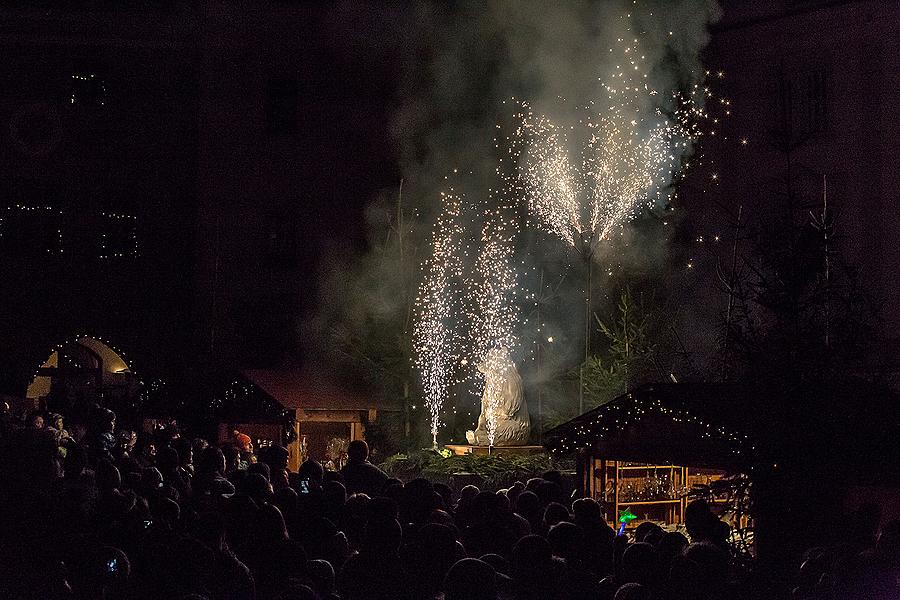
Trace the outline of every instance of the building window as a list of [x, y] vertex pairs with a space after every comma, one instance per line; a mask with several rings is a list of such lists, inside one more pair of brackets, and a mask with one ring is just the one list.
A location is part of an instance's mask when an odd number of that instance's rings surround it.
[[57, 208], [51, 206], [15, 204], [0, 210], [0, 246], [4, 254], [19, 256], [40, 256], [49, 254], [54, 255], [62, 253], [64, 236], [61, 214]]
[[106, 106], [107, 100], [107, 94], [106, 85], [104, 79], [94, 72], [85, 70], [76, 72], [71, 75], [69, 104], [76, 107], [91, 109], [98, 109]]
[[101, 212], [100, 249], [99, 259], [137, 258], [138, 254], [137, 220], [134, 215], [109, 212]]
[[827, 99], [827, 73], [823, 66], [799, 70], [792, 73], [782, 71], [777, 75], [775, 95], [776, 102], [775, 113], [777, 120], [775, 134], [785, 142], [795, 145], [827, 131], [828, 122]]
[[266, 114], [267, 132], [274, 134], [293, 133], [297, 132], [298, 82], [294, 79], [271, 79], [268, 83], [266, 93]]

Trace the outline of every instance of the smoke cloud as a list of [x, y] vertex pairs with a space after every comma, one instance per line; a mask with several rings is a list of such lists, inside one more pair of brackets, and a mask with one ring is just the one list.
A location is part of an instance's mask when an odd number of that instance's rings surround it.
[[[638, 37], [650, 86], [661, 91], [684, 89], [696, 82], [702, 72], [700, 56], [709, 39], [708, 26], [721, 16], [716, 0], [624, 0], [547, 2], [543, 0], [494, 0], [486, 2], [424, 2], [392, 7], [393, 19], [379, 19], [374, 32], [348, 2], [335, 9], [334, 21], [374, 45], [390, 44], [402, 61], [402, 75], [391, 129], [403, 175], [402, 189], [388, 190], [373, 200], [366, 214], [370, 233], [368, 252], [360, 256], [338, 248], [324, 264], [318, 313], [305, 325], [306, 355], [334, 364], [335, 354], [321, 349], [358, 346], [360, 354], [347, 362], [378, 362], [384, 358], [372, 354], [384, 351], [394, 360], [408, 361], [412, 303], [421, 274], [419, 266], [429, 251], [431, 226], [440, 211], [440, 194], [451, 177], [458, 194], [483, 200], [496, 185], [497, 133], [513, 126], [511, 99], [523, 100], [558, 123], [575, 124], [579, 117], [577, 108], [603, 97], [602, 85], [618, 65], [619, 56], [611, 50], [625, 34]], [[583, 352], [584, 265], [559, 240], [539, 231], [522, 234], [522, 284], [543, 297], [541, 306], [524, 308], [532, 332], [522, 338], [528, 344], [554, 339], [542, 372], [525, 367], [526, 383], [533, 384], [576, 363]], [[614, 303], [614, 283], [624, 276], [649, 279], [660, 276], [667, 266], [671, 225], [640, 229], [627, 227], [617, 242], [596, 255], [594, 268], [597, 307], [600, 312]], [[369, 381], [387, 395], [400, 394], [405, 382], [386, 381], [370, 375]], [[532, 348], [519, 360], [534, 360]], [[400, 379], [415, 379], [411, 370]]]

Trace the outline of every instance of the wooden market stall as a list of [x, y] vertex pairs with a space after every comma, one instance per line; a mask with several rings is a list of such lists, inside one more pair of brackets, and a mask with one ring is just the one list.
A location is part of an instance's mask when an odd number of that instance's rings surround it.
[[294, 471], [306, 457], [310, 457], [324, 464], [331, 460], [336, 468], [342, 450], [350, 440], [365, 439], [366, 426], [376, 421], [386, 412], [399, 412], [400, 407], [378, 399], [351, 392], [329, 381], [323, 377], [294, 368], [248, 370], [243, 373], [243, 380], [277, 404], [276, 411], [259, 411], [265, 414], [222, 421], [219, 427], [220, 442], [227, 440], [233, 431], [237, 430], [250, 436], [256, 446], [278, 443], [289, 450], [289, 467]]
[[[749, 456], [753, 448], [749, 436], [724, 422], [733, 420], [712, 415], [724, 414], [736, 417], [736, 407], [728, 406], [737, 400], [732, 391], [724, 386], [701, 384], [659, 384], [640, 387], [551, 430], [545, 436], [547, 448], [557, 454], [575, 454], [577, 458], [577, 479], [581, 494], [599, 500], [609, 523], [617, 523], [624, 514], [636, 517], [626, 525], [633, 528], [646, 520], [670, 526], [682, 525], [690, 491], [714, 483], [728, 474], [741, 473], [749, 464]], [[724, 498], [710, 497], [713, 502], [724, 503]]]

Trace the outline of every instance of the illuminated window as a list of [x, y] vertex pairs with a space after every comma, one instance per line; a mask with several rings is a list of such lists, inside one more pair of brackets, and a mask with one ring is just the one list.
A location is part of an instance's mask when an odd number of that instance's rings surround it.
[[98, 109], [106, 106], [107, 100], [107, 93], [105, 81], [96, 73], [87, 70], [75, 72], [71, 75], [69, 105], [79, 108]]
[[125, 259], [138, 257], [137, 221], [133, 215], [108, 212], [103, 212], [99, 243], [101, 259]]

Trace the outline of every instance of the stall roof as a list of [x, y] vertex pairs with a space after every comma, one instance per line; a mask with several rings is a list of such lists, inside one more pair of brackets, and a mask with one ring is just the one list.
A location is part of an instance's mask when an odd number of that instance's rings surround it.
[[745, 463], [754, 448], [746, 413], [746, 405], [740, 410], [745, 393], [731, 385], [683, 383], [645, 385], [620, 396], [545, 433], [547, 447], [553, 452], [564, 453], [593, 448], [621, 454], [617, 458], [630, 459], [650, 458], [654, 453], [656, 460], [668, 459], [674, 462], [689, 460], [712, 464], [731, 465]]
[[252, 369], [243, 372], [244, 377], [287, 409], [320, 410], [400, 410], [399, 404], [386, 401], [373, 397], [351, 392], [329, 381], [325, 377], [297, 368], [282, 368], [278, 369]]

